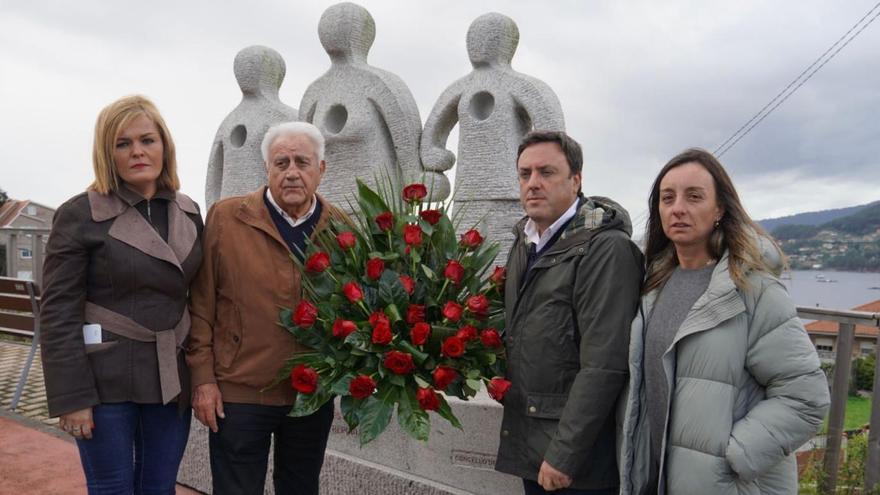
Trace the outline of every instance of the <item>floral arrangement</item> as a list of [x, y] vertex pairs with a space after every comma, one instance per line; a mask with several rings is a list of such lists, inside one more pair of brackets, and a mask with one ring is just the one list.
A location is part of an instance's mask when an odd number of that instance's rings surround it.
[[358, 209], [350, 224], [334, 223], [308, 246], [303, 263], [303, 297], [297, 308], [281, 310], [280, 323], [300, 341], [314, 350], [291, 357], [278, 380], [289, 378], [298, 395], [290, 416], [308, 416], [335, 396], [341, 396], [341, 414], [351, 430], [357, 427], [362, 446], [379, 436], [389, 424], [396, 407], [399, 426], [415, 439], [428, 440], [431, 410], [460, 429], [461, 427], [444, 396], [453, 396], [466, 400], [474, 396], [484, 383], [491, 396], [500, 402], [511, 383], [503, 378], [505, 353], [502, 341], [504, 320], [502, 302], [505, 268], [491, 265], [498, 251], [497, 244], [487, 243], [474, 228], [457, 237], [455, 218], [448, 217], [445, 207], [427, 208], [425, 184], [411, 184], [399, 191], [387, 182], [376, 192], [358, 180]]

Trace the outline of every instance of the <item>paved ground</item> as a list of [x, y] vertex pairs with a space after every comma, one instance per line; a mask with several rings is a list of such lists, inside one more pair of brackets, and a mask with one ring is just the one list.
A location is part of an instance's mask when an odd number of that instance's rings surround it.
[[[10, 407], [21, 370], [26, 361], [29, 346], [0, 341], [0, 481], [0, 495], [13, 495], [27, 494], [78, 495], [87, 493], [76, 447], [71, 437], [57, 428], [57, 419], [48, 418], [41, 363], [37, 353], [20, 402], [14, 413]], [[200, 493], [178, 485], [177, 494], [195, 494]]]

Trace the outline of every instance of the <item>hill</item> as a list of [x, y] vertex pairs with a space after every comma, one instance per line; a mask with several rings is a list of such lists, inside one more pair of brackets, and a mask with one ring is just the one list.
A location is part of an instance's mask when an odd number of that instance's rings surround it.
[[880, 201], [876, 201], [872, 203], [843, 208], [806, 212], [793, 215], [775, 218], [760, 220], [758, 222], [766, 231], [771, 232], [778, 227], [784, 225], [795, 225], [818, 226], [830, 222], [839, 218], [851, 215], [869, 207], [880, 205]]

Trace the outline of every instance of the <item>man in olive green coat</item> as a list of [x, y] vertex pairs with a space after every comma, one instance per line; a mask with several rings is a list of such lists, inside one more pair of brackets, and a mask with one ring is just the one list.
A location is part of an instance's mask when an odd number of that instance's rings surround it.
[[627, 212], [618, 204], [604, 197], [584, 197], [581, 193], [582, 156], [580, 146], [563, 132], [533, 132], [526, 136], [519, 148], [517, 166], [521, 200], [526, 216], [514, 227], [516, 238], [509, 255], [505, 288], [507, 375], [512, 384], [503, 400], [504, 415], [496, 470], [522, 477], [526, 495], [555, 492], [575, 495], [617, 493], [619, 483], [615, 452], [615, 404], [626, 382], [629, 330], [637, 306], [643, 270], [641, 253], [630, 239], [632, 229]]

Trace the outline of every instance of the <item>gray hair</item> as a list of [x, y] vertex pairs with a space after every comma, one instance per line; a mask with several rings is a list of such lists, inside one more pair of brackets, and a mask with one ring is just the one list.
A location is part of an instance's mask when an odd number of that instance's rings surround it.
[[311, 123], [293, 121], [277, 124], [269, 128], [264, 136], [261, 145], [261, 150], [264, 161], [268, 164], [269, 151], [271, 146], [276, 139], [285, 136], [290, 136], [303, 135], [309, 138], [315, 147], [317, 158], [319, 162], [324, 159], [325, 145], [325, 141], [323, 136], [318, 128]]

